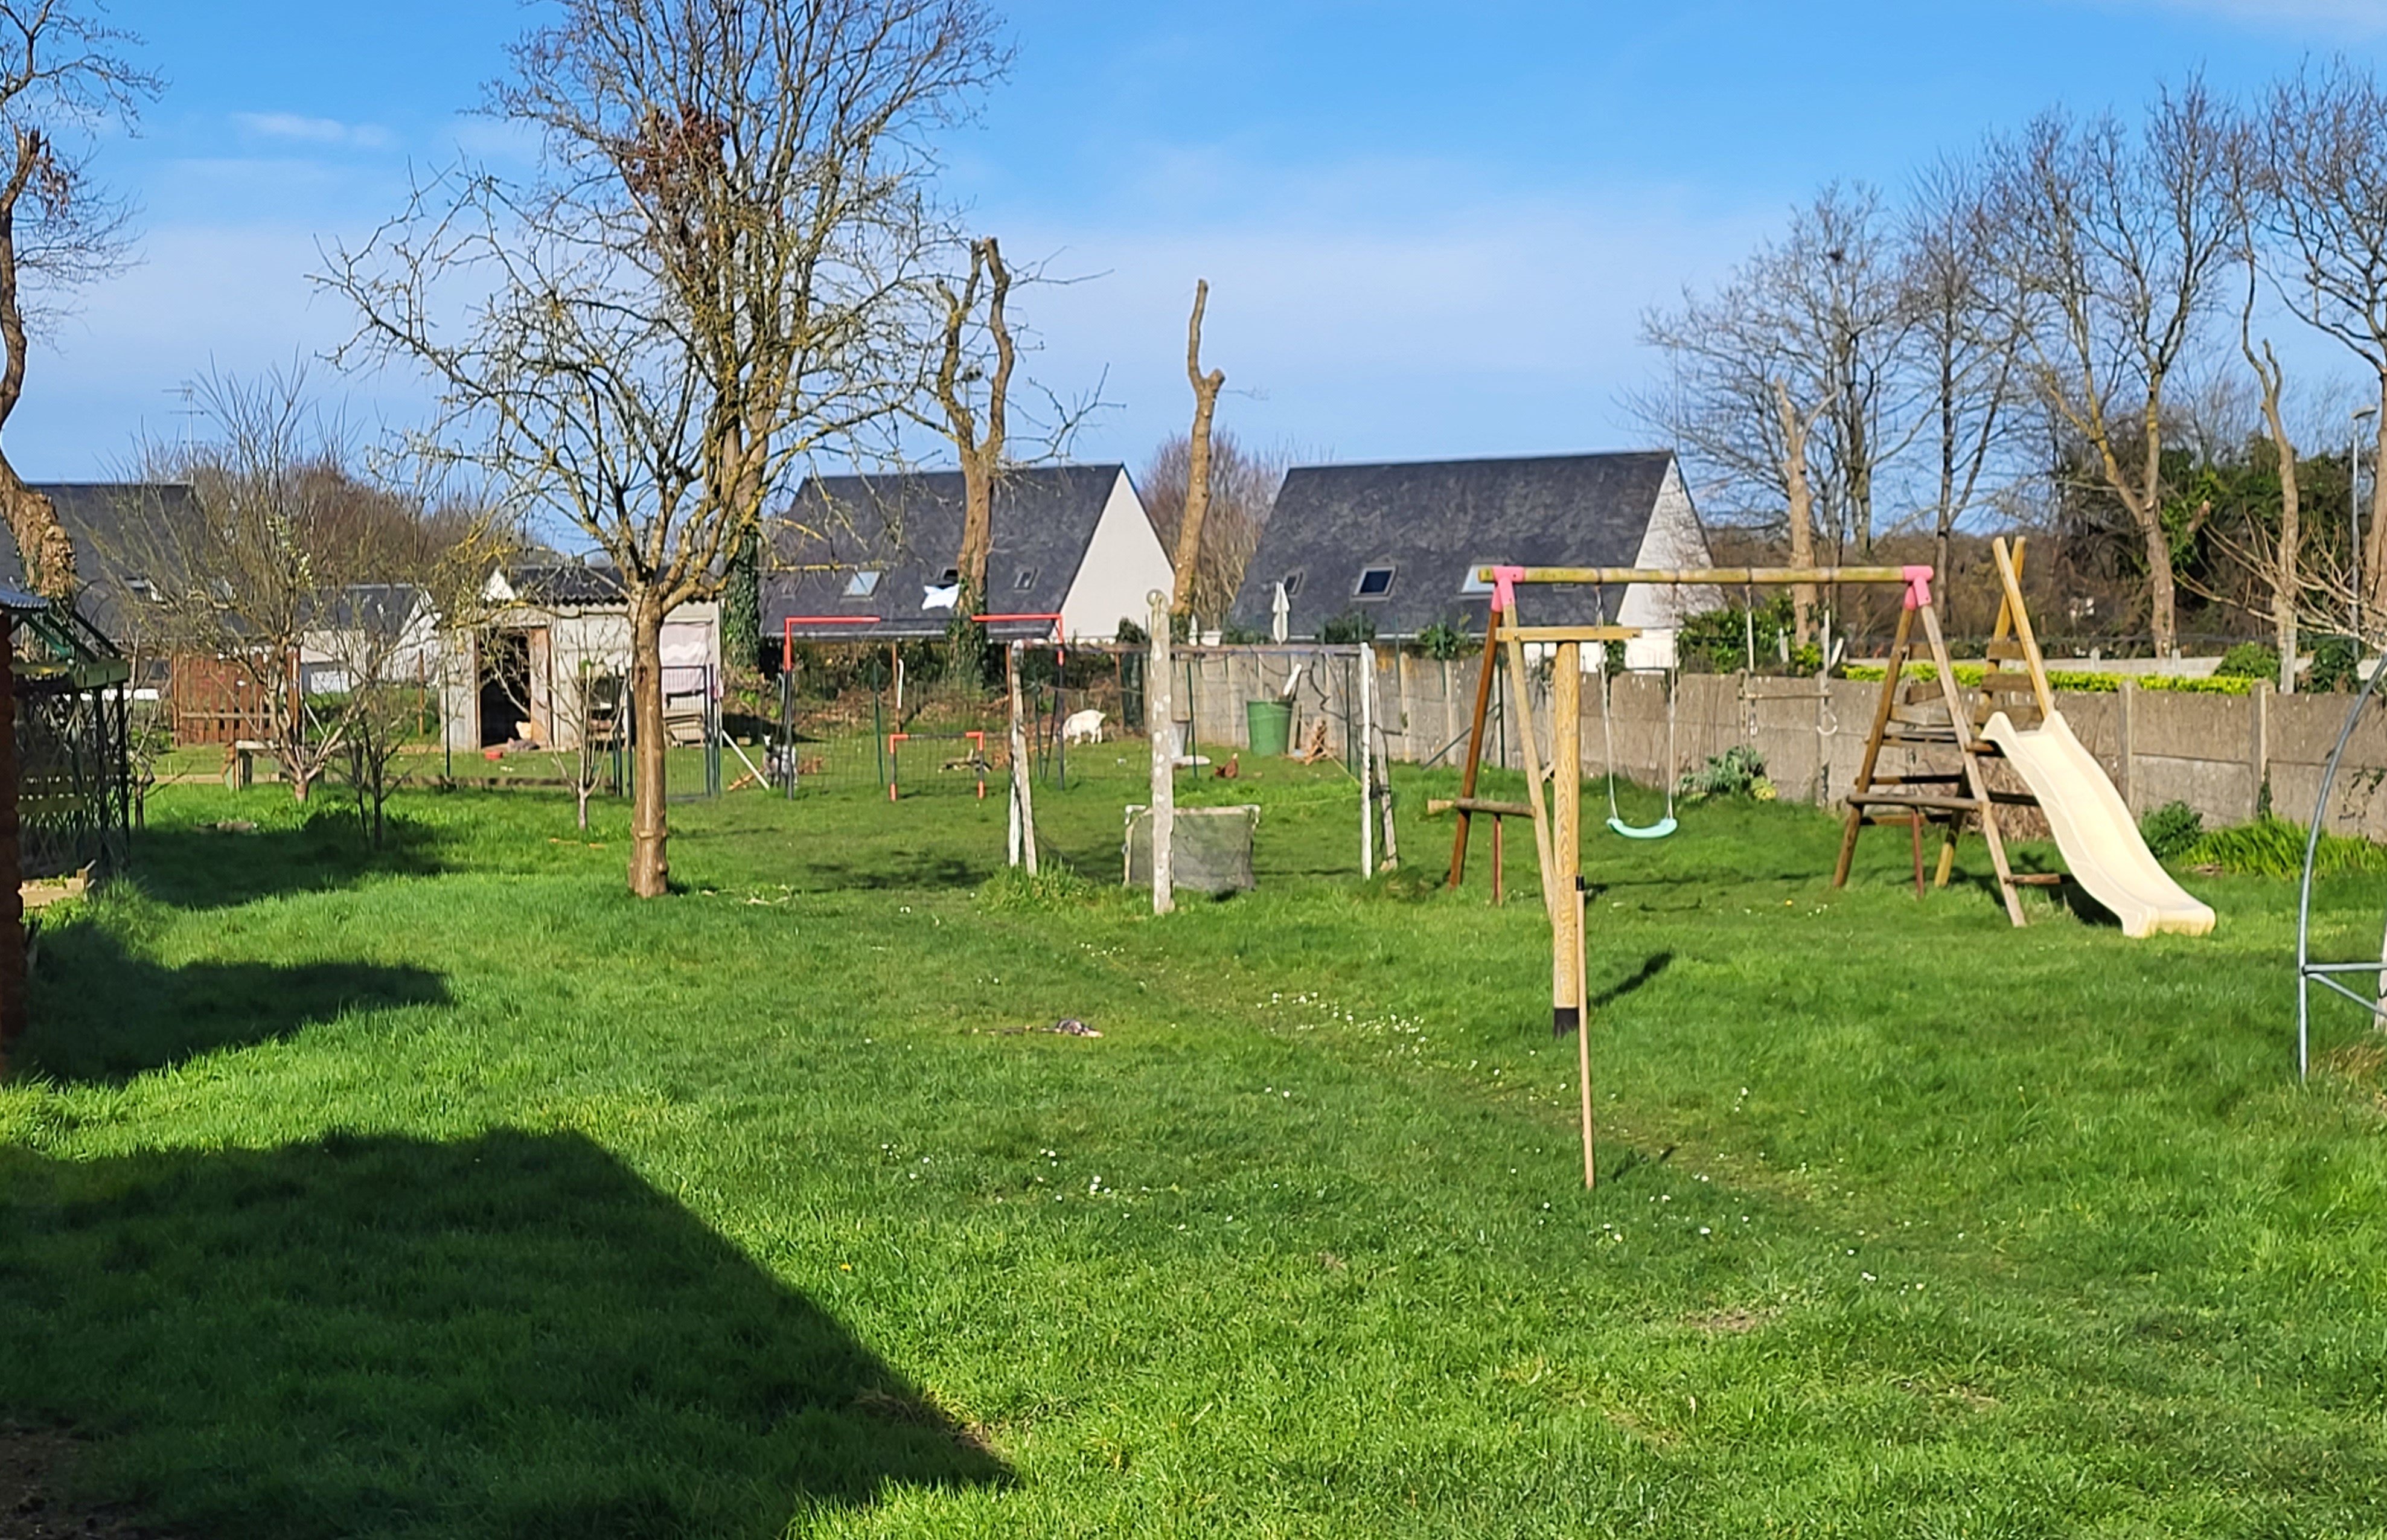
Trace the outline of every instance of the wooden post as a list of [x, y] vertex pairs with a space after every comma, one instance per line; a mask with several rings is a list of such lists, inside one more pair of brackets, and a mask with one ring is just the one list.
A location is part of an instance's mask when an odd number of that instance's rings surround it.
[[1580, 691], [1580, 643], [1559, 642], [1555, 648], [1552, 713], [1549, 885], [1553, 888], [1553, 1019], [1556, 1035], [1582, 1028], [1583, 907], [1579, 898], [1581, 755]]
[[1358, 765], [1358, 769], [1360, 790], [1360, 874], [1364, 882], [1374, 875], [1374, 815], [1373, 688], [1374, 659], [1372, 644], [1363, 642], [1358, 649], [1357, 690], [1359, 725]]
[[1534, 741], [1527, 675], [1522, 643], [1511, 625], [1504, 643], [1508, 663], [1509, 690], [1513, 701], [1521, 755], [1523, 759], [1534, 829], [1537, 869], [1546, 913], [1557, 928], [1560, 891], [1553, 865], [1553, 844], [1547, 810], [1538, 748]]
[[1029, 768], [1022, 693], [1018, 672], [1020, 644], [1015, 640], [1007, 646], [1010, 707], [1009, 749], [1011, 766], [1011, 865], [1024, 865], [1029, 877], [1039, 875], [1039, 860], [1033, 818], [1031, 783]]
[[1150, 783], [1152, 903], [1155, 915], [1166, 915], [1173, 911], [1173, 813], [1175, 753], [1169, 595], [1157, 589], [1149, 594], [1151, 629], [1146, 693], [1146, 714], [1151, 748]]
[[[1469, 738], [1462, 771], [1459, 796], [1461, 803], [1474, 797], [1483, 754], [1489, 706], [1497, 668], [1499, 612], [1496, 608], [1489, 614]], [[1452, 858], [1446, 885], [1455, 891], [1462, 882], [1471, 825], [1469, 812], [1462, 806], [1458, 813]], [[1446, 690], [1449, 680], [1446, 663], [1445, 666]]]
[[1587, 959], [1585, 950], [1587, 895], [1579, 885], [1574, 894], [1575, 937], [1577, 948], [1575, 971], [1579, 1084], [1585, 1183], [1587, 1191], [1596, 1188], [1596, 1122], [1588, 1038]]
[[27, 1026], [27, 961], [22, 903], [15, 724], [16, 707], [13, 682], [13, 616], [0, 611], [0, 1075], [6, 1075], [7, 1051], [23, 1034]]

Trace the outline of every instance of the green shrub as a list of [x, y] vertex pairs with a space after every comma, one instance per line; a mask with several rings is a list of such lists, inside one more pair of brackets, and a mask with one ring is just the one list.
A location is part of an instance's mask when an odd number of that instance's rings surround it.
[[[2267, 816], [2243, 826], [2205, 832], [2185, 853], [2193, 865], [2216, 866], [2227, 873], [2294, 879], [2301, 874], [2307, 835], [2306, 827], [2287, 819]], [[2387, 872], [2387, 850], [2364, 839], [2323, 833], [2315, 854], [2315, 870], [2319, 876]]]
[[2176, 800], [2148, 813], [2141, 821], [2141, 832], [2149, 851], [2159, 860], [2173, 860], [2184, 855], [2197, 843], [2203, 833], [2202, 815], [2183, 802]]
[[1763, 757], [1751, 746], [1735, 745], [1720, 754], [1709, 757], [1703, 768], [1685, 775], [1677, 787], [1681, 793], [1694, 799], [1720, 796], [1749, 796], [1761, 801], [1774, 801], [1777, 792], [1766, 776]]
[[2226, 650], [2216, 672], [2216, 677], [2254, 680], [2276, 680], [2279, 671], [2279, 655], [2274, 649], [2257, 642], [2242, 642], [2232, 646]]
[[1371, 641], [1376, 634], [1376, 625], [1372, 615], [1355, 610], [1349, 610], [1324, 622], [1320, 627], [1319, 637], [1320, 642], [1330, 645], [1355, 645]]
[[[2136, 676], [2141, 690], [2229, 695], [2248, 695], [2255, 680], [2241, 677], [2147, 675]], [[2116, 693], [2120, 688], [2122, 675], [2051, 667], [2047, 672], [2049, 684], [2055, 691], [2076, 693]], [[1956, 662], [1952, 667], [1959, 686], [1977, 687], [1987, 667], [1980, 662]], [[1885, 671], [1880, 665], [1856, 664], [1845, 668], [1843, 676], [1855, 681], [1880, 681]], [[1937, 677], [1935, 665], [1927, 663], [1909, 663], [1905, 677], [1928, 681]]]
[[1226, 645], [1255, 645], [1267, 641], [1269, 637], [1258, 630], [1228, 622], [1220, 627], [1220, 641]]
[[1438, 621], [1421, 629], [1415, 638], [1415, 649], [1429, 660], [1452, 661], [1465, 657], [1474, 650], [1474, 640], [1463, 627], [1446, 621]]
[[1678, 654], [1687, 665], [1695, 663], [1716, 674], [1736, 673], [1749, 666], [1752, 630], [1756, 658], [1761, 667], [1780, 658], [1780, 637], [1794, 627], [1792, 596], [1779, 591], [1764, 603], [1750, 609], [1729, 605], [1689, 617], [1683, 622], [1677, 637]]
[[2357, 688], [2360, 683], [2359, 669], [2361, 650], [2357, 642], [2347, 637], [2326, 637], [2316, 641], [2305, 686], [2309, 692], [2323, 693]]

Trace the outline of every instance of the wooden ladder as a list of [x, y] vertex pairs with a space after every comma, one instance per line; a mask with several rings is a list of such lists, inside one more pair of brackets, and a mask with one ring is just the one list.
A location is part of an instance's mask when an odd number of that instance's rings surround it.
[[[1983, 761], [2003, 757], [1998, 747], [1979, 735], [1989, 715], [2014, 696], [2028, 696], [2041, 721], [2053, 709], [2042, 662], [2020, 596], [2021, 541], [2011, 551], [2002, 536], [1991, 542], [2003, 596], [1978, 701], [1968, 711], [1957, 683], [1935, 606], [1926, 603], [1901, 612], [1862, 765], [1847, 799], [1849, 813], [1834, 877], [1835, 889], [1846, 884], [1860, 833], [1867, 824], [1901, 825], [1912, 832], [1918, 898], [1923, 893], [1922, 837], [1926, 826], [1944, 830], [1933, 885], [1944, 889], [1951, 877], [1956, 843], [1968, 819], [1979, 825], [2009, 918], [2017, 928], [2027, 923], [2019, 900], [2019, 888], [2058, 884], [2060, 874], [2016, 873], [2009, 864], [1996, 810], [2002, 805], [2039, 805], [2031, 794], [1991, 789]], [[1957, 768], [1883, 774], [1879, 761], [1885, 747], [1938, 756], [1953, 753]], [[1917, 649], [1913, 622], [1919, 614], [1936, 679], [1926, 681], [1902, 677]]]

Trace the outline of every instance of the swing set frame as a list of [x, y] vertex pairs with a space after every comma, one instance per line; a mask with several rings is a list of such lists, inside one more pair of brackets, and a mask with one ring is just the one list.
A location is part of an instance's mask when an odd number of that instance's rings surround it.
[[[1492, 599], [1459, 796], [1451, 803], [1458, 816], [1447, 886], [1456, 890], [1463, 878], [1472, 815], [1511, 815], [1514, 805], [1486, 802], [1475, 795], [1494, 680], [1505, 663], [1524, 761], [1542, 897], [1552, 932], [1551, 1001], [1554, 1035], [1577, 1035], [1585, 1187], [1596, 1187], [1596, 1125], [1587, 1028], [1586, 888], [1581, 867], [1582, 738], [1581, 732], [1581, 646], [1637, 638], [1640, 629], [1611, 625], [1528, 626], [1518, 613], [1517, 589], [1534, 585], [1769, 587], [1848, 584], [1901, 585], [1908, 612], [1922, 610], [1932, 637], [1939, 635], [1931, 587], [1934, 569], [1924, 565], [1784, 568], [1637, 568], [1491, 566], [1477, 568], [1476, 579], [1492, 587]], [[1553, 648], [1551, 762], [1545, 773], [1535, 741], [1524, 649], [1529, 642]]]

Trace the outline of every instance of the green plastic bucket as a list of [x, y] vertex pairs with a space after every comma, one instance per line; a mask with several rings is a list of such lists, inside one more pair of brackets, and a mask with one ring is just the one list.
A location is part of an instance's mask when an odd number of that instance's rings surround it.
[[1248, 742], [1255, 757], [1283, 756], [1289, 751], [1294, 707], [1290, 701], [1256, 700], [1246, 702]]

